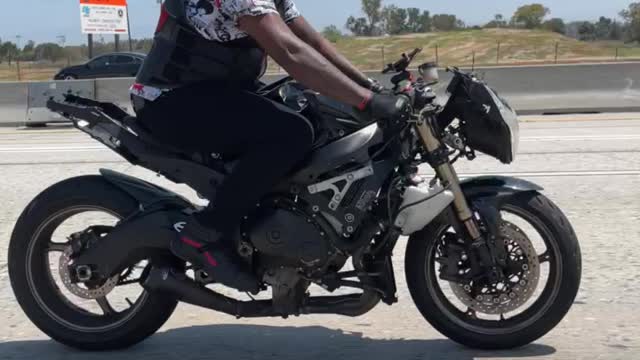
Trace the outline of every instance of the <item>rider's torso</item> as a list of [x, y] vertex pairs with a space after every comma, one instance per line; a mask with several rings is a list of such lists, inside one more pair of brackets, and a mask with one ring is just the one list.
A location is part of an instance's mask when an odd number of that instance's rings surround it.
[[292, 0], [166, 0], [164, 5], [153, 46], [131, 89], [132, 95], [152, 102], [163, 94], [173, 89], [204, 81], [225, 86], [231, 84], [235, 87], [252, 87], [266, 70], [266, 56], [264, 51], [245, 33], [237, 25], [238, 17], [246, 15], [256, 16], [269, 13], [278, 13], [286, 21], [290, 21], [300, 15]]

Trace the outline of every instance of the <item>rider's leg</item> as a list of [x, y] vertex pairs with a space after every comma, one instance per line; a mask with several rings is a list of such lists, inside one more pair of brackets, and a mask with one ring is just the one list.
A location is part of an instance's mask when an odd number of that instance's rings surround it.
[[259, 96], [245, 92], [219, 91], [207, 89], [196, 91], [186, 91], [182, 89], [170, 95], [140, 115], [143, 121], [161, 141], [180, 147], [209, 152], [232, 153], [239, 159], [232, 172], [220, 187], [215, 201], [204, 211], [196, 215], [194, 221], [189, 222], [173, 247], [174, 252], [188, 261], [203, 266], [217, 281], [242, 290], [253, 290], [256, 281], [248, 271], [243, 271], [236, 252], [231, 248], [228, 235], [236, 229], [243, 216], [250, 212], [261, 198], [267, 193], [305, 156], [313, 143], [313, 130], [307, 120], [292, 110]]

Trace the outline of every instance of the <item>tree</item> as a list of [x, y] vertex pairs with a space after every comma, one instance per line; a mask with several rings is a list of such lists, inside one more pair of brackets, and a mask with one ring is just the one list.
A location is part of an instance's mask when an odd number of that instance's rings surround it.
[[640, 2], [635, 2], [630, 4], [628, 8], [622, 11], [620, 14], [626, 22], [626, 34], [627, 40], [632, 41], [640, 41]]
[[349, 17], [346, 24], [347, 29], [357, 36], [371, 36], [378, 35], [382, 32], [379, 26], [382, 19], [382, 0], [362, 0], [362, 10], [366, 16], [357, 18], [351, 16]]
[[35, 55], [34, 50], [35, 46], [35, 42], [31, 40], [30, 39], [24, 47], [19, 58], [22, 61], [31, 61], [35, 60]]
[[33, 40], [29, 40], [23, 49], [24, 52], [32, 52], [34, 50], [35, 46], [35, 42]]
[[518, 8], [514, 14], [512, 18], [512, 23], [516, 26], [523, 27], [527, 29], [531, 29], [540, 28], [542, 24], [543, 20], [550, 12], [550, 10], [541, 4], [536, 3], [536, 4], [525, 5]]
[[428, 32], [432, 31], [432, 19], [429, 11], [423, 11], [423, 12], [420, 18], [420, 25], [421, 25], [418, 32]]
[[370, 35], [369, 31], [369, 27], [367, 21], [367, 19], [363, 17], [357, 18], [350, 16], [347, 21], [346, 26], [347, 29], [356, 36], [368, 36]]
[[612, 19], [601, 16], [598, 21], [594, 24], [595, 28], [595, 38], [601, 40], [606, 40], [610, 39], [610, 36], [614, 22]]
[[65, 57], [65, 51], [60, 45], [53, 43], [44, 43], [39, 45], [34, 49], [35, 55], [36, 60], [48, 60], [52, 62], [52, 63]]
[[338, 27], [334, 25], [331, 25], [324, 28], [323, 32], [322, 32], [325, 38], [334, 43], [338, 42], [343, 36], [342, 32], [338, 29]]
[[362, 0], [362, 9], [368, 21], [368, 25], [369, 27], [368, 32], [370, 36], [375, 35], [378, 31], [378, 26], [382, 18], [382, 0]]
[[420, 9], [416, 8], [407, 8], [407, 31], [414, 33], [423, 33], [431, 31], [431, 17], [429, 11], [424, 11], [420, 14]]
[[464, 26], [464, 23], [457, 19], [456, 15], [444, 14], [438, 14], [433, 16], [431, 20], [432, 26], [435, 30], [440, 31], [450, 31], [458, 29], [461, 25]]
[[584, 21], [578, 27], [578, 39], [582, 41], [592, 41], [596, 39], [596, 28], [594, 24], [590, 22]]
[[562, 34], [566, 34], [566, 25], [563, 19], [559, 18], [553, 18], [543, 23], [543, 28], [546, 30]]
[[407, 28], [410, 32], [415, 33], [422, 32], [420, 31], [421, 25], [421, 18], [420, 9], [416, 8], [408, 8], [407, 11]]
[[12, 61], [18, 57], [20, 52], [19, 51], [17, 45], [11, 42], [6, 42], [1, 45], [0, 46], [0, 60], [7, 60], [10, 66], [12, 63]]
[[611, 28], [609, 34], [609, 39], [614, 40], [622, 40], [624, 36], [625, 29], [624, 28], [621, 24], [616, 21], [614, 21], [611, 26]]
[[381, 15], [382, 19], [383, 27], [386, 33], [390, 35], [396, 35], [405, 33], [410, 32], [407, 25], [408, 14], [406, 9], [400, 8], [394, 5], [390, 5], [385, 7], [382, 11]]
[[507, 22], [502, 14], [496, 14], [493, 20], [488, 23], [483, 27], [487, 28], [504, 28], [508, 26]]

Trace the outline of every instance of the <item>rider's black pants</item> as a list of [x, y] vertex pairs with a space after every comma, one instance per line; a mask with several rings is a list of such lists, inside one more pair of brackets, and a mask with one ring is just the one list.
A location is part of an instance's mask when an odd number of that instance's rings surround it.
[[147, 104], [138, 114], [140, 121], [160, 141], [181, 148], [231, 156], [240, 160], [218, 190], [216, 199], [205, 211], [197, 215], [199, 222], [224, 233], [235, 230], [243, 216], [247, 215], [260, 199], [265, 195], [301, 161], [311, 148], [314, 136], [312, 126], [304, 117], [284, 106], [247, 91], [230, 89], [222, 89], [204, 85], [196, 85], [174, 90]]

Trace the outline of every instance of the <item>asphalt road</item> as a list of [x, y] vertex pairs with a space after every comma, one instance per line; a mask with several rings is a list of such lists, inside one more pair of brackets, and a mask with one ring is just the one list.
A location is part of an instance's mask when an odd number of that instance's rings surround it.
[[[36, 194], [57, 181], [81, 174], [95, 174], [100, 167], [123, 171], [169, 185], [149, 172], [131, 167], [95, 143], [72, 129], [22, 130], [0, 129], [0, 325], [0, 359], [353, 359], [640, 359], [640, 250], [637, 245], [640, 238], [640, 115], [615, 116], [621, 118], [635, 118], [639, 120], [599, 120], [526, 122], [522, 124], [522, 140], [519, 156], [514, 164], [506, 166], [484, 156], [471, 163], [460, 162], [458, 169], [463, 176], [486, 174], [507, 174], [528, 179], [545, 187], [545, 193], [565, 211], [575, 228], [581, 243], [584, 269], [581, 290], [572, 311], [554, 331], [533, 345], [513, 351], [487, 352], [465, 349], [443, 338], [424, 321], [413, 304], [406, 289], [402, 264], [405, 242], [401, 242], [396, 253], [396, 265], [400, 302], [392, 307], [382, 305], [364, 317], [352, 319], [334, 316], [314, 316], [285, 320], [242, 320], [183, 305], [160, 333], [145, 343], [130, 350], [116, 353], [86, 354], [67, 349], [49, 340], [30, 323], [16, 303], [9, 286], [6, 270], [6, 247], [14, 224], [21, 211]], [[182, 187], [170, 186], [193, 198], [193, 193]]]

